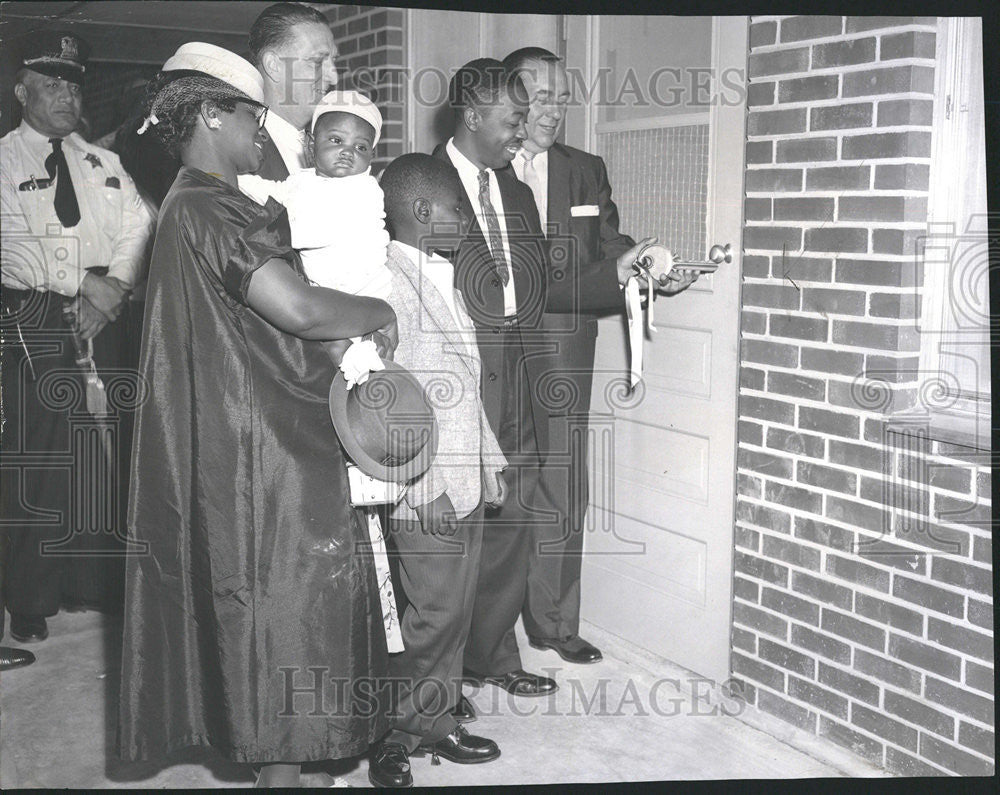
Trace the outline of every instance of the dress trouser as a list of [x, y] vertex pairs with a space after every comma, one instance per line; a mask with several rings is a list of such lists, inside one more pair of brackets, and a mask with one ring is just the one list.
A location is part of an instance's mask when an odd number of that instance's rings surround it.
[[400, 624], [405, 650], [389, 656], [389, 673], [394, 700], [393, 727], [385, 740], [403, 744], [411, 753], [418, 745], [434, 743], [454, 731], [458, 724], [452, 714], [461, 694], [463, 656], [471, 621], [482, 546], [482, 506], [459, 522], [457, 532], [452, 536], [424, 534], [418, 521], [390, 520], [389, 546], [393, 563], [397, 563], [400, 601]]
[[[0, 517], [6, 538], [1, 595], [10, 613], [38, 616], [55, 615], [64, 600], [82, 601], [110, 610], [119, 610], [123, 599], [125, 522], [132, 411], [117, 412], [115, 396], [122, 392], [112, 384], [108, 390], [112, 444], [110, 465], [96, 423], [86, 410], [84, 380], [75, 362], [75, 350], [62, 312], [69, 299], [51, 292], [20, 291], [3, 288], [2, 392], [4, 421], [1, 445], [4, 464], [0, 474]], [[132, 380], [124, 391], [135, 397], [135, 368], [108, 373], [127, 356], [129, 313], [136, 310], [130, 306], [94, 339], [94, 358], [106, 387], [111, 384], [111, 376]]]
[[522, 668], [514, 627], [523, 605], [526, 590], [529, 550], [537, 523], [536, 494], [540, 471], [540, 459], [521, 335], [515, 326], [503, 330], [502, 413], [497, 439], [509, 463], [504, 475], [509, 491], [502, 507], [497, 510], [487, 510], [484, 522], [482, 558], [471, 627], [465, 653], [465, 667], [471, 672], [482, 675], [500, 675]]

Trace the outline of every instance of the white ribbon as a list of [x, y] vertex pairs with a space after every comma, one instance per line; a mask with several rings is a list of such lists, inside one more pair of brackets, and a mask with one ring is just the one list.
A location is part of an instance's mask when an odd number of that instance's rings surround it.
[[151, 125], [155, 125], [159, 123], [159, 119], [152, 113], [147, 117], [146, 117], [137, 132], [138, 135], [143, 135]]
[[363, 340], [355, 337], [352, 345], [347, 349], [339, 366], [346, 379], [346, 387], [349, 391], [355, 384], [362, 384], [367, 381], [371, 372], [384, 370], [385, 366], [378, 354], [377, 348], [373, 340]]
[[[628, 335], [630, 355], [630, 386], [633, 390], [642, 378], [643, 362], [643, 344], [644, 340], [640, 291], [637, 278], [633, 276], [628, 279], [625, 288], [625, 299], [628, 324]], [[646, 279], [648, 313], [645, 326], [652, 334], [657, 331], [653, 323], [653, 287], [650, 279]]]

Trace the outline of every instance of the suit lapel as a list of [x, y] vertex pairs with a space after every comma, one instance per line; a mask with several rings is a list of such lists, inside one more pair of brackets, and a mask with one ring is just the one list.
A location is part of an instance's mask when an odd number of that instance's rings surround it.
[[[416, 295], [418, 304], [424, 305], [427, 311], [421, 313], [423, 317], [428, 317], [443, 336], [447, 345], [463, 362], [473, 375], [479, 376], [474, 367], [464, 339], [453, 319], [444, 298], [432, 281], [425, 276], [418, 263], [414, 263], [399, 247], [391, 242], [389, 250], [389, 259], [394, 268], [410, 284]], [[465, 311], [464, 301], [461, 306]]]
[[558, 143], [549, 148], [548, 157], [548, 194], [547, 198], [548, 224], [554, 224], [558, 234], [564, 235], [568, 233], [570, 220], [571, 194], [570, 188], [571, 164], [568, 156]]

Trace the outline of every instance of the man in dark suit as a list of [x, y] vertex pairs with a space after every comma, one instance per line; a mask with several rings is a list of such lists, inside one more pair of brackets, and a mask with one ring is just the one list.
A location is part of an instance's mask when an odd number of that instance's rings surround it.
[[338, 78], [334, 62], [338, 51], [327, 19], [315, 9], [301, 3], [279, 2], [267, 7], [257, 18], [251, 28], [248, 44], [252, 60], [263, 78], [265, 103], [270, 107], [264, 126], [269, 138], [265, 143], [264, 161], [257, 174], [262, 178], [279, 181], [286, 179], [290, 174], [309, 166], [306, 127], [319, 100], [338, 83]]
[[[610, 289], [588, 301], [580, 300], [576, 313], [545, 313], [541, 321], [550, 342], [538, 363], [546, 378], [533, 381], [542, 392], [548, 415], [542, 484], [562, 521], [540, 524], [530, 549], [527, 588], [522, 615], [530, 643], [537, 648], [551, 648], [570, 663], [593, 663], [602, 660], [601, 652], [579, 636], [580, 577], [583, 545], [583, 523], [588, 502], [587, 473], [588, 423], [597, 331], [597, 315], [624, 310], [624, 297], [621, 291]], [[531, 47], [515, 51], [504, 59], [504, 68], [520, 77], [530, 101], [526, 124], [527, 139], [511, 165], [520, 180], [530, 187], [550, 245], [550, 260], [567, 265], [567, 282], [570, 288], [606, 272], [628, 278], [637, 255], [656, 238], [646, 238], [639, 243], [619, 231], [618, 211], [613, 201], [605, 164], [601, 158], [556, 142], [570, 95], [566, 72], [558, 57], [543, 48]], [[674, 273], [666, 285], [657, 285], [658, 291], [671, 296], [685, 290], [698, 275]], [[544, 392], [566, 399], [545, 401]]]
[[[559, 519], [555, 507], [539, 484], [542, 450], [546, 448], [547, 415], [541, 394], [528, 386], [544, 377], [546, 334], [541, 324], [544, 312], [571, 312], [606, 304], [632, 269], [596, 268], [569, 280], [565, 261], [551, 263], [533, 195], [507, 166], [520, 149], [525, 137], [526, 96], [522, 85], [494, 59], [478, 59], [460, 68], [451, 80], [449, 100], [455, 114], [455, 136], [433, 153], [456, 167], [463, 185], [463, 211], [474, 220], [455, 255], [455, 287], [461, 291], [475, 327], [482, 363], [482, 388], [485, 411], [510, 464], [508, 481], [510, 492], [501, 510], [489, 512], [484, 526], [482, 560], [470, 634], [466, 647], [465, 666], [468, 677], [501, 687], [514, 695], [541, 696], [555, 691], [555, 681], [523, 671], [513, 628], [523, 606], [530, 550], [539, 529]], [[471, 719], [471, 706], [463, 701], [458, 710]]]

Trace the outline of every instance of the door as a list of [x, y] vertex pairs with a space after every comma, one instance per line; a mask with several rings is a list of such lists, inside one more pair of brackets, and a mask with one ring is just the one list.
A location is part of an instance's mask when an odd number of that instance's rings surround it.
[[620, 317], [601, 320], [592, 404], [591, 479], [582, 587], [582, 618], [699, 674], [723, 681], [729, 671], [738, 367], [740, 269], [747, 48], [747, 18], [605, 16], [568, 19], [569, 43], [566, 62], [590, 77], [580, 87], [608, 91], [603, 101], [579, 106], [568, 119], [567, 141], [604, 156], [624, 230], [637, 239], [652, 234], [685, 259], [704, 260], [712, 244], [730, 244], [734, 258], [681, 295], [654, 301], [657, 332], [646, 339], [644, 382], [629, 392], [626, 331]]

